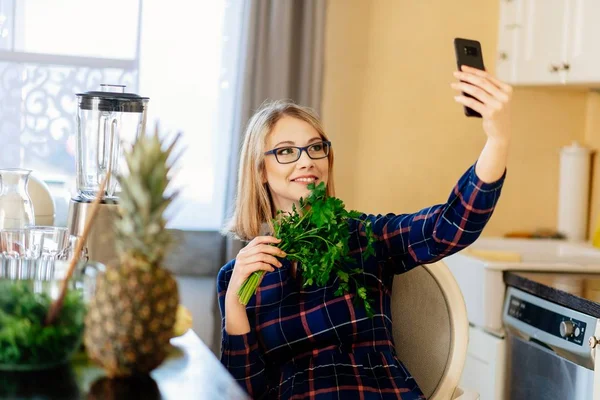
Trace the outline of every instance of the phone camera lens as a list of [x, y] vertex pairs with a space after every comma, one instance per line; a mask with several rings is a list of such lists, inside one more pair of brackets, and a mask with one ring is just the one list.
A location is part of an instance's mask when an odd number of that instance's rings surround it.
[[470, 46], [465, 46], [464, 49], [465, 54], [469, 56], [478, 56], [478, 53], [477, 48]]

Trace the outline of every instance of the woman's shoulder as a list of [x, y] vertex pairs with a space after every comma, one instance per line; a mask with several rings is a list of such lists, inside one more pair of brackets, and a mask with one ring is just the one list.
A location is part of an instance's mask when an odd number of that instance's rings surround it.
[[217, 278], [217, 283], [219, 287], [227, 287], [232, 274], [235, 263], [235, 259], [232, 259], [220, 268]]

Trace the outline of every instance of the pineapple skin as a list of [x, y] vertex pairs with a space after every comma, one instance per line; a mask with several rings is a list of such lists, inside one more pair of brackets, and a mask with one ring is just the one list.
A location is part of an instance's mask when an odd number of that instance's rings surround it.
[[172, 336], [179, 302], [177, 283], [169, 271], [159, 267], [146, 268], [134, 262], [124, 262], [119, 265], [107, 267], [106, 273], [98, 276], [95, 296], [91, 300], [86, 318], [86, 329], [84, 335], [84, 341], [88, 355], [94, 361], [103, 367], [109, 377], [124, 377], [148, 373], [160, 365], [166, 358], [169, 348], [169, 340]]
[[177, 191], [167, 194], [171, 181], [171, 171], [177, 157], [173, 160], [172, 153], [179, 136], [169, 145], [165, 147], [157, 129], [153, 135], [143, 134], [138, 136], [130, 151], [124, 153], [129, 174], [117, 176], [122, 190], [119, 199], [119, 217], [115, 222], [115, 245], [119, 260], [117, 264], [108, 266], [105, 273], [98, 275], [95, 293], [89, 305], [85, 323], [84, 343], [90, 358], [103, 367], [110, 377], [124, 377], [139, 374], [146, 374], [161, 364], [166, 357], [176, 318], [179, 299], [176, 281], [170, 273], [163, 268], [163, 261], [173, 241], [173, 236], [166, 227], [165, 211], [177, 196]]

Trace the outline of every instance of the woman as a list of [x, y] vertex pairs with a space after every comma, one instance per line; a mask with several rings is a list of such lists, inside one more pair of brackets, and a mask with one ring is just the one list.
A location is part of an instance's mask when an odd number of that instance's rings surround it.
[[[393, 276], [422, 264], [434, 262], [467, 246], [475, 241], [491, 216], [499, 196], [504, 178], [510, 133], [509, 106], [512, 88], [483, 71], [464, 67], [455, 73], [458, 82], [452, 84], [452, 88], [473, 96], [457, 95], [455, 101], [482, 114], [487, 141], [476, 163], [461, 177], [446, 203], [429, 207], [413, 214], [364, 215], [371, 221], [376, 240], [375, 256], [361, 262], [360, 251], [365, 242], [362, 223], [351, 223], [350, 248], [363, 269], [362, 278], [372, 300], [374, 317], [368, 318], [363, 306], [353, 303], [353, 294], [336, 297], [337, 280], [332, 279], [326, 287], [303, 286], [301, 269], [287, 261], [285, 253], [278, 249], [279, 240], [267, 234], [272, 231], [271, 221], [277, 210], [290, 211], [300, 198], [308, 194], [307, 184], [311, 182], [326, 182], [328, 195], [334, 195], [333, 174], [333, 150], [317, 118], [308, 109], [286, 102], [277, 102], [266, 105], [250, 119], [241, 154], [236, 206], [228, 231], [250, 243], [220, 270], [217, 283], [223, 330], [222, 363], [253, 398], [368, 399], [411, 399], [424, 398], [417, 384], [397, 357], [393, 342], [390, 304]], [[258, 269], [266, 272], [257, 292], [246, 308], [238, 302], [237, 292], [247, 277]]]

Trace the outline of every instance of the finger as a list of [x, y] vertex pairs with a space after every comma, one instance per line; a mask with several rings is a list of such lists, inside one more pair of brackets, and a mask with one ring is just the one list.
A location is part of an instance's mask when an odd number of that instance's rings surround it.
[[245, 253], [249, 251], [255, 247], [255, 246], [266, 243], [271, 243], [276, 244], [281, 242], [281, 239], [276, 238], [272, 236], [257, 236], [251, 241], [243, 248], [240, 251], [240, 253]]
[[258, 262], [247, 265], [247, 268], [248, 276], [257, 271], [264, 271], [271, 272], [275, 271], [275, 268], [271, 265], [267, 263], [261, 262]]
[[243, 260], [247, 262], [247, 260], [254, 260], [258, 256], [262, 254], [283, 258], [287, 257], [287, 254], [278, 248], [273, 245], [262, 244], [253, 247], [247, 250], [246, 252], [238, 254], [238, 259]]
[[455, 101], [464, 105], [470, 108], [479, 113], [483, 116], [488, 116], [487, 109], [484, 104], [474, 99], [467, 97], [468, 96], [458, 95], [460, 96], [455, 96]]
[[463, 71], [472, 73], [476, 75], [489, 80], [494, 84], [501, 89], [506, 93], [512, 93], [512, 87], [509, 85], [499, 80], [495, 77], [486, 71], [463, 65], [462, 68]]
[[485, 78], [483, 77], [468, 73], [461, 72], [457, 72], [453, 75], [457, 78], [464, 82], [469, 83], [473, 85], [481, 88], [487, 92], [491, 95], [503, 102], [509, 101], [509, 95], [501, 90], [501, 89]]
[[262, 253], [258, 253], [247, 257], [244, 261], [245, 263], [249, 264], [258, 262], [262, 262], [270, 264], [279, 268], [282, 266], [282, 263], [273, 256], [268, 254]]
[[287, 255], [284, 251], [273, 245], [267, 244], [262, 244], [255, 246], [249, 250], [247, 256], [255, 254], [264, 253], [270, 254], [283, 258]]
[[247, 280], [250, 276], [256, 272], [264, 271], [267, 272], [274, 272], [275, 268], [270, 264], [258, 262], [242, 266], [244, 271], [240, 271], [240, 275], [243, 281]]
[[257, 236], [249, 243], [247, 247], [253, 247], [260, 244], [270, 244], [268, 243], [276, 244], [281, 242], [281, 239], [273, 237], [274, 236]]
[[453, 83], [450, 85], [455, 89], [471, 95], [484, 104], [489, 105], [495, 108], [501, 107], [501, 103], [487, 92], [476, 86], [463, 82]]
[[486, 71], [473, 67], [466, 65], [461, 65], [461, 71], [464, 71], [476, 74], [481, 74], [486, 73]]

